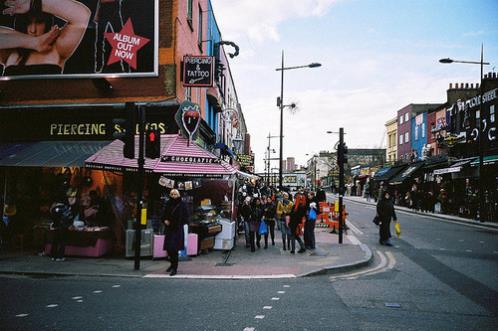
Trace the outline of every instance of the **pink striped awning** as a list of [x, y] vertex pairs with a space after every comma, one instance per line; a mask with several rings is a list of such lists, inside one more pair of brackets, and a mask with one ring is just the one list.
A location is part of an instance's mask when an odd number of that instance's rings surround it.
[[[235, 168], [226, 162], [221, 160], [216, 156], [193, 142], [189, 144], [186, 138], [175, 134], [161, 135], [161, 158], [157, 159], [150, 159], [146, 158], [144, 167], [146, 172], [163, 174], [171, 176], [200, 177], [220, 177], [233, 174], [237, 172]], [[128, 159], [123, 157], [123, 142], [119, 140], [115, 140], [90, 157], [85, 162], [85, 167], [95, 169], [114, 171], [138, 171], [138, 163], [137, 159]], [[136, 137], [136, 148], [135, 155], [138, 156], [138, 137]]]

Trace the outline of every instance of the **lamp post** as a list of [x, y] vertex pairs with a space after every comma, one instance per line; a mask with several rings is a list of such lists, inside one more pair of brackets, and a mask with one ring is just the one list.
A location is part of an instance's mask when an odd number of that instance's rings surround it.
[[284, 67], [284, 52], [282, 49], [282, 60], [280, 68], [274, 69], [277, 71], [281, 71], [281, 89], [280, 98], [277, 98], [277, 105], [280, 109], [280, 140], [279, 163], [279, 188], [282, 189], [283, 185], [282, 186], [283, 178], [282, 168], [283, 158], [283, 115], [284, 105], [283, 98], [284, 76], [284, 71], [287, 70], [297, 69], [304, 68], [313, 68], [322, 66], [320, 63], [313, 63], [306, 65], [288, 67]]
[[477, 137], [478, 149], [478, 156], [479, 160], [478, 167], [478, 171], [479, 175], [478, 180], [478, 189], [479, 211], [479, 219], [482, 223], [484, 220], [483, 216], [485, 207], [483, 181], [482, 177], [483, 165], [483, 148], [482, 143], [483, 139], [481, 138], [482, 134], [482, 104], [483, 88], [482, 84], [483, 78], [483, 66], [491, 64], [488, 62], [483, 62], [483, 44], [481, 44], [481, 48], [480, 61], [470, 61], [456, 60], [449, 58], [444, 58], [439, 60], [440, 63], [447, 64], [455, 63], [470, 64], [480, 64], [480, 74], [479, 97], [479, 116], [476, 116], [476, 120], [478, 117], [478, 133]]

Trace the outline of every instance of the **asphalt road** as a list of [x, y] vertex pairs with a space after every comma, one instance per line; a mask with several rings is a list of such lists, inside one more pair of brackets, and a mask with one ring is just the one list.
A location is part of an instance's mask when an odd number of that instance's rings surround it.
[[73, 277], [51, 278], [0, 277], [0, 330], [257, 330], [498, 330], [498, 240], [497, 232], [402, 213], [398, 215], [402, 228], [402, 238], [393, 240], [396, 246], [389, 248], [377, 244], [377, 229], [371, 222], [375, 211], [370, 207], [348, 203], [351, 225], [350, 233], [371, 247], [375, 257], [374, 263], [365, 268], [344, 273], [296, 279], [260, 280], [203, 280], [108, 278], [83, 278]]

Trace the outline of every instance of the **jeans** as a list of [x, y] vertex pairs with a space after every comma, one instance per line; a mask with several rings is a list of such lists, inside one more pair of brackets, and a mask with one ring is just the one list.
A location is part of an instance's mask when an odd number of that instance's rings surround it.
[[279, 220], [279, 225], [282, 237], [282, 239], [284, 250], [286, 247], [286, 242], [288, 247], [289, 247], [290, 242], [289, 229], [287, 225], [286, 226], [285, 218], [283, 218]]
[[246, 245], [246, 247], [249, 247], [250, 245], [250, 233], [249, 235], [250, 230], [249, 221], [244, 219], [244, 233]]

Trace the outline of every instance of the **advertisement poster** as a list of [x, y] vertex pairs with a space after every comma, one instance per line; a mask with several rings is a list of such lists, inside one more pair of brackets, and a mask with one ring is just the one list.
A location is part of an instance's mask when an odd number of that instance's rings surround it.
[[0, 80], [46, 78], [81, 78], [151, 76], [158, 76], [158, 10], [159, 0], [0, 0]]

